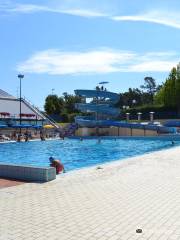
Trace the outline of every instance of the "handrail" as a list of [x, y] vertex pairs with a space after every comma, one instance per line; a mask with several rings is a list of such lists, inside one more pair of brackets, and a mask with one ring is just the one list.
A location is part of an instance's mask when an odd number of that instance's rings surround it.
[[32, 110], [33, 111], [37, 114], [39, 115], [44, 119], [49, 120], [47, 121], [57, 129], [61, 129], [61, 126], [56, 123], [50, 116], [45, 113], [42, 113], [39, 109], [39, 108], [34, 105], [33, 105], [29, 102], [27, 100], [23, 99], [24, 103], [29, 106]]
[[62, 127], [55, 122], [54, 119], [51, 118], [48, 114], [44, 113], [43, 112], [44, 115], [48, 120], [51, 124], [57, 128], [62, 129]]

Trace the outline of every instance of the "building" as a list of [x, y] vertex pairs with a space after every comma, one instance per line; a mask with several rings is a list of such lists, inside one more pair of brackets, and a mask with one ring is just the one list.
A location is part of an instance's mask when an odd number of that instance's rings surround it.
[[22, 126], [28, 127], [41, 127], [47, 119], [46, 116], [24, 99], [21, 100], [21, 116], [20, 113], [20, 99], [17, 98], [0, 89], [0, 126], [5, 128], [6, 127], [10, 127], [15, 128], [16, 126], [18, 127], [20, 123], [20, 118]]

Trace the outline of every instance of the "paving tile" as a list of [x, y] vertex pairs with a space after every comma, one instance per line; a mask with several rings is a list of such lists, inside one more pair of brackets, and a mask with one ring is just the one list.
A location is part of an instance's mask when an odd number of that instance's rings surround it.
[[[0, 240], [47, 240], [109, 240], [173, 240], [180, 239], [180, 167], [179, 155], [180, 147], [153, 153], [127, 160], [104, 165], [102, 171], [97, 171], [95, 167], [72, 172], [64, 175], [58, 176], [57, 180], [48, 183], [42, 184], [27, 183], [9, 188], [4, 188], [0, 189]], [[136, 233], [138, 228], [142, 228], [142, 234]]]

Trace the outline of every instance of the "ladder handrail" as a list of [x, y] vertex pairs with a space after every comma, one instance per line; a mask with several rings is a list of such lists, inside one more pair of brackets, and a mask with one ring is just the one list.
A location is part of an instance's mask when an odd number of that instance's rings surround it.
[[57, 129], [62, 129], [62, 127], [55, 122], [49, 115], [45, 113], [40, 111], [39, 108], [27, 101], [28, 100], [23, 98], [24, 103], [29, 106], [32, 110], [33, 111], [44, 119], [49, 120], [47, 121]]

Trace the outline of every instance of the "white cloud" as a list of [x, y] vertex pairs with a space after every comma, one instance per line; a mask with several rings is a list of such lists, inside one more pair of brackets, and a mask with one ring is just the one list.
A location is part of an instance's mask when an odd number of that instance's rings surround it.
[[8, 3], [0, 5], [0, 11], [2, 11], [8, 13], [16, 13], [27, 14], [39, 12], [48, 12], [65, 14], [77, 16], [86, 17], [105, 17], [106, 15], [105, 13], [91, 9], [79, 8], [80, 7], [74, 8], [76, 7], [71, 7], [55, 6], [45, 5], [27, 4], [13, 4], [9, 2]]
[[50, 8], [49, 8], [45, 6], [36, 5], [30, 4], [16, 4], [6, 9], [7, 12], [22, 13], [32, 13], [42, 11], [50, 11]]
[[164, 11], [150, 11], [143, 14], [136, 15], [122, 16], [118, 16], [112, 17], [112, 20], [119, 21], [138, 21], [147, 22], [164, 25], [167, 26], [180, 29], [180, 14], [179, 12], [175, 12], [169, 11], [170, 12]]
[[150, 53], [140, 54], [132, 52], [128, 52], [110, 49], [103, 49], [85, 52], [65, 52], [58, 50], [54, 50], [50, 49], [42, 52], [38, 52], [33, 55], [23, 63], [19, 64], [17, 68], [18, 71], [26, 73], [41, 73], [55, 75], [82, 74], [104, 74], [116, 72], [166, 72], [170, 71], [172, 67], [178, 63], [178, 58], [176, 54], [172, 52], [164, 52]]
[[129, 67], [129, 72], [168, 72], [172, 69], [171, 68], [177, 65], [178, 61], [169, 61], [154, 60], [154, 61], [150, 62], [152, 61], [142, 62], [138, 64], [135, 64]]
[[174, 28], [180, 29], [180, 12], [172, 10], [164, 10], [160, 9], [154, 10], [153, 9], [146, 12], [142, 11], [143, 12], [133, 15], [125, 15], [115, 16], [111, 13], [104, 10], [103, 5], [92, 9], [93, 4], [86, 4], [88, 5], [83, 4], [83, 1], [79, 1], [73, 4], [70, 0], [66, 5], [64, 1], [60, 4], [52, 4], [52, 2], [47, 3], [43, 5], [33, 4], [28, 4], [20, 3], [18, 4], [13, 1], [8, 0], [2, 0], [2, 3], [0, 3], [0, 12], [13, 13], [19, 13], [24, 14], [40, 12], [47, 12], [65, 14], [83, 17], [95, 18], [96, 17], [105, 17], [112, 21], [127, 21], [146, 22], [163, 25]]
[[70, 9], [66, 10], [61, 10], [57, 11], [57, 12], [71, 15], [85, 17], [104, 17], [108, 16], [104, 13], [99, 12], [90, 10], [82, 9]]

